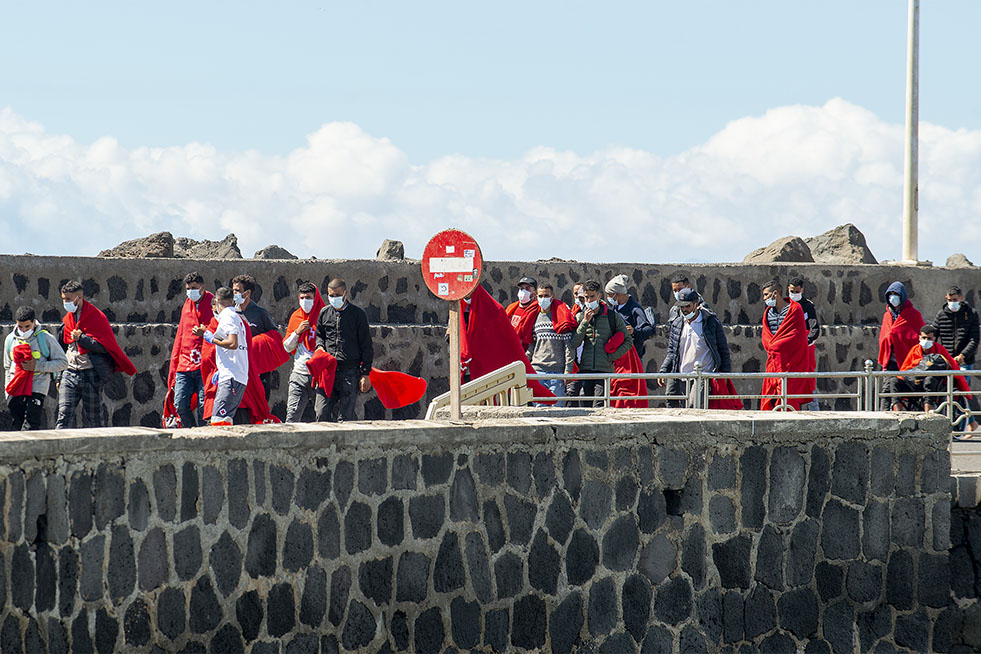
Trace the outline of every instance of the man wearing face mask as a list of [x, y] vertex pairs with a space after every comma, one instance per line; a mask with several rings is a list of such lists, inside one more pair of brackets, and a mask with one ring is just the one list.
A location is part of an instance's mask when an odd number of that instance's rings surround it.
[[[580, 363], [580, 373], [613, 373], [615, 361], [626, 354], [634, 343], [621, 314], [611, 310], [601, 300], [602, 286], [596, 280], [587, 280], [583, 286], [585, 309], [581, 312], [578, 326], [573, 337], [572, 347], [577, 348], [583, 345]], [[605, 386], [603, 380], [589, 379], [582, 381], [582, 394], [587, 397], [603, 396]], [[607, 352], [605, 347], [607, 342], [617, 333], [623, 334], [623, 342], [612, 352]], [[593, 406], [600, 407], [604, 406], [604, 400], [598, 399], [593, 401]]]
[[[804, 289], [804, 279], [800, 276], [791, 278], [788, 284], [788, 299], [799, 303], [804, 312], [805, 323], [808, 330], [808, 350], [812, 371], [816, 371], [816, 342], [820, 334], [820, 322], [814, 304], [803, 295]], [[820, 410], [818, 399], [814, 399], [808, 404], [802, 407], [805, 410]], [[816, 378], [815, 385], [811, 392], [816, 389]]]
[[8, 408], [12, 416], [14, 428], [20, 430], [37, 430], [42, 428], [43, 404], [48, 392], [53, 374], [64, 370], [68, 363], [65, 353], [56, 339], [37, 324], [34, 308], [22, 306], [15, 313], [16, 328], [5, 338], [3, 358], [5, 373], [5, 392]]
[[291, 314], [284, 343], [286, 351], [294, 354], [294, 364], [289, 380], [286, 423], [300, 422], [312, 396], [314, 399], [315, 414], [323, 411], [327, 400], [323, 393], [314, 393], [311, 375], [306, 365], [316, 349], [316, 322], [325, 304], [316, 286], [310, 282], [304, 282], [298, 289], [299, 308]]
[[[901, 393], [903, 397], [883, 398], [892, 410], [897, 411], [920, 410], [933, 411], [944, 398], [935, 396], [924, 397], [917, 394], [924, 392], [946, 392], [947, 379], [943, 376], [917, 376], [913, 374], [885, 379], [883, 391], [890, 393]], [[912, 346], [900, 366], [899, 371], [932, 370], [959, 370], [958, 364], [943, 345], [937, 341], [937, 329], [932, 325], [924, 325], [919, 331], [917, 344]], [[958, 389], [966, 392], [969, 388], [964, 377], [958, 376], [953, 378]]]
[[[694, 289], [686, 288], [680, 291], [678, 301], [679, 315], [670, 325], [669, 339], [667, 353], [659, 369], [660, 373], [682, 373], [687, 374], [695, 372], [695, 364], [699, 363], [703, 372], [715, 372], [726, 373], [731, 372], [731, 361], [729, 348], [721, 322], [715, 314], [701, 305], [701, 298]], [[664, 387], [665, 379], [658, 379], [658, 385]]]
[[534, 278], [526, 276], [518, 280], [517, 301], [505, 308], [506, 314], [510, 319], [511, 324], [517, 334], [526, 353], [530, 352], [535, 323], [541, 311], [537, 301], [537, 282]]
[[[553, 287], [549, 284], [543, 284], [538, 289], [538, 303], [540, 311], [534, 326], [531, 349], [530, 363], [536, 372], [542, 374], [572, 373], [574, 362], [574, 350], [571, 346], [572, 333], [578, 323], [566, 305], [555, 297]], [[563, 397], [565, 393], [565, 380], [557, 379], [542, 380], [542, 384], [554, 393], [556, 397]], [[553, 406], [563, 406], [562, 400]]]
[[[165, 402], [165, 414], [171, 401], [183, 428], [190, 428], [205, 424], [199, 418], [199, 411], [204, 402], [204, 385], [201, 373], [203, 334], [213, 315], [212, 305], [214, 296], [204, 289], [204, 278], [199, 272], [191, 272], [183, 278], [187, 296], [182, 306], [176, 335], [172, 348], [168, 378], [168, 398]], [[191, 400], [197, 395], [197, 402], [192, 409]]]
[[102, 402], [103, 387], [113, 373], [121, 371], [131, 376], [136, 373], [136, 369], [117, 343], [114, 333], [106, 316], [83, 296], [83, 288], [79, 282], [73, 280], [65, 283], [61, 289], [61, 295], [66, 313], [60, 331], [60, 340], [66, 347], [67, 367], [62, 374], [59, 386], [59, 405], [56, 429], [75, 428], [75, 410], [81, 402], [83, 427], [104, 427], [106, 423]]
[[[977, 311], [965, 301], [961, 288], [955, 285], [947, 289], [945, 303], [937, 313], [934, 322], [938, 332], [938, 340], [950, 353], [962, 370], [974, 370], [976, 354], [981, 334], [979, 330], [979, 319]], [[972, 417], [967, 428], [973, 432], [978, 426], [977, 420]], [[969, 402], [973, 411], [978, 411], [977, 399], [971, 398]], [[973, 378], [965, 377], [969, 386]]]
[[349, 302], [346, 284], [342, 279], [333, 279], [328, 286], [328, 304], [318, 315], [316, 331], [316, 347], [337, 358], [337, 365], [332, 393], [318, 412], [317, 421], [349, 421], [355, 419], [355, 406], [358, 391], [364, 393], [371, 389], [369, 378], [373, 357], [373, 349], [368, 320], [364, 310]]
[[[920, 329], [925, 323], [920, 313], [908, 299], [906, 288], [901, 282], [895, 281], [888, 287], [885, 295], [886, 307], [880, 327], [878, 362], [883, 370], [899, 370], [910, 349], [917, 344]], [[887, 398], [882, 398], [879, 410], [888, 411], [891, 405]]]
[[[259, 377], [265, 391], [267, 402], [270, 394], [273, 370], [289, 358], [282, 346], [282, 338], [277, 325], [268, 312], [253, 301], [253, 296], [257, 285], [255, 280], [251, 275], [241, 274], [232, 279], [235, 306], [250, 326], [253, 341], [254, 359], [251, 364], [258, 367]], [[283, 350], [284, 357], [269, 356], [268, 351]]]
[[633, 336], [633, 345], [642, 361], [645, 353], [645, 342], [654, 334], [654, 328], [650, 323], [643, 307], [632, 297], [627, 292], [627, 285], [629, 280], [626, 275], [621, 274], [610, 280], [606, 285], [605, 289], [609, 304], [624, 318], [628, 332]]
[[[767, 355], [766, 372], [811, 372], [807, 340], [808, 331], [805, 323], [803, 310], [799, 304], [783, 296], [783, 286], [776, 280], [771, 280], [762, 286], [763, 298], [766, 306], [762, 322], [762, 343]], [[761, 395], [769, 396], [761, 401], [760, 410], [772, 410], [782, 403], [781, 393], [782, 379], [774, 377], [764, 379]], [[787, 382], [787, 395], [801, 395], [813, 392], [813, 380], [806, 378], [789, 378]], [[801, 398], [788, 398], [787, 402], [795, 411], [810, 402], [811, 397]]]
[[[682, 291], [687, 288], [691, 288], [687, 275], [683, 273], [677, 273], [671, 277], [671, 286], [674, 303], [669, 309], [668, 325], [672, 324], [679, 317], [680, 313], [678, 302]], [[699, 295], [701, 306], [712, 311], [705, 303], [703, 298]]]

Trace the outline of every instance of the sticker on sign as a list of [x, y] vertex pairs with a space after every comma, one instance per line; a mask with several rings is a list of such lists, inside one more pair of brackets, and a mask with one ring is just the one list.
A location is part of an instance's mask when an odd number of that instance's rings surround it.
[[449, 295], [449, 283], [438, 283], [438, 295]]
[[430, 273], [453, 273], [472, 272], [474, 265], [474, 257], [432, 257], [429, 262], [429, 269]]

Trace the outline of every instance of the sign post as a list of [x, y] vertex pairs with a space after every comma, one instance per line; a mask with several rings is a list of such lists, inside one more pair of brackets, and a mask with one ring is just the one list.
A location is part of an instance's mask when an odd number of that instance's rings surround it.
[[470, 295], [479, 282], [482, 268], [482, 256], [479, 246], [471, 236], [459, 230], [449, 229], [436, 234], [425, 247], [422, 260], [422, 274], [427, 287], [436, 297], [450, 302], [449, 310], [448, 334], [450, 343], [449, 352], [450, 409], [451, 420], [461, 420], [460, 388], [461, 384], [461, 319], [458, 302]]

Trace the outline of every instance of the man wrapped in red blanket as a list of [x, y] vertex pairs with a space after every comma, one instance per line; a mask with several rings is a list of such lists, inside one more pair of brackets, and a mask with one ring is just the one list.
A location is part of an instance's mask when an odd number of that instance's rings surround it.
[[[808, 331], [801, 306], [783, 295], [783, 286], [776, 280], [772, 280], [763, 287], [763, 298], [766, 304], [762, 324], [762, 342], [767, 355], [766, 372], [812, 372], [807, 340]], [[761, 410], [773, 410], [782, 405], [781, 378], [765, 378], [761, 394], [769, 396], [761, 401]], [[812, 379], [795, 377], [787, 379], [787, 395], [795, 395], [812, 393]], [[795, 410], [810, 402], [810, 397], [800, 398], [788, 398], [787, 404]]]

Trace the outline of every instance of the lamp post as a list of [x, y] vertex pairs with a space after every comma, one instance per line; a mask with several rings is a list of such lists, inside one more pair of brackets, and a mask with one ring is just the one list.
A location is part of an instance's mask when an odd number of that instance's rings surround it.
[[919, 0], [909, 0], [908, 14], [906, 98], [905, 146], [902, 259], [906, 262], [918, 263], [918, 48]]

